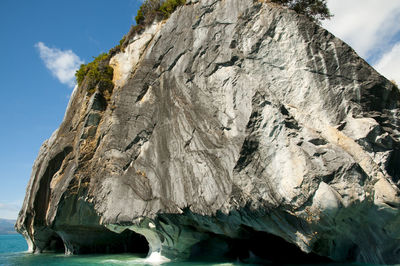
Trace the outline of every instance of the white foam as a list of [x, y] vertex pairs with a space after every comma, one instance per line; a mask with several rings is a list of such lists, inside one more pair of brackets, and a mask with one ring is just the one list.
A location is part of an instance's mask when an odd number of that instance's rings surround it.
[[171, 260], [161, 255], [161, 253], [157, 252], [152, 252], [150, 256], [145, 259], [145, 262], [154, 265], [159, 265], [163, 263], [169, 262]]
[[104, 260], [100, 263], [107, 265], [128, 265], [130, 266], [139, 265], [141, 266], [145, 264], [145, 263], [144, 259], [141, 259], [137, 258], [139, 259], [124, 260], [114, 259], [110, 259]]

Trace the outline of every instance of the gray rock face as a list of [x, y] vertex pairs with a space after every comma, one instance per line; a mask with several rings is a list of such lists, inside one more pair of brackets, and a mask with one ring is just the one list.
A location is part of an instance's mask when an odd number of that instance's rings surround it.
[[98, 91], [89, 97], [84, 84], [75, 90], [61, 126], [42, 147], [34, 165], [25, 200], [16, 225], [19, 232], [25, 236], [33, 253], [64, 246], [67, 253], [118, 251], [137, 251], [144, 235], [150, 247], [149, 254], [157, 253], [170, 258], [178, 256], [187, 257], [208, 244], [228, 252], [236, 241], [258, 241], [262, 246], [248, 249], [257, 255], [267, 254], [271, 249], [269, 233], [296, 245], [306, 253], [312, 252], [339, 261], [356, 261], [374, 263], [400, 263], [400, 220], [399, 211], [400, 149], [399, 90], [373, 69], [347, 45], [324, 29], [291, 11], [271, 4], [239, 0], [188, 1], [167, 20], [151, 26], [142, 34], [133, 38], [125, 49], [109, 61], [114, 70], [114, 90], [108, 96]]

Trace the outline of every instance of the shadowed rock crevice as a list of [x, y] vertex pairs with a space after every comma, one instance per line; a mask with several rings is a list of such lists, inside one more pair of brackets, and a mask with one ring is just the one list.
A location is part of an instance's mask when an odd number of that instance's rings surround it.
[[394, 86], [388, 88], [386, 82], [382, 82], [382, 84], [377, 84], [370, 87], [362, 88], [363, 89], [361, 93], [363, 93], [361, 100], [361, 104], [365, 110], [372, 111], [379, 111], [385, 109], [394, 109], [398, 108], [399, 103], [400, 93], [398, 89]]
[[53, 157], [49, 162], [45, 172], [40, 180], [39, 189], [37, 193], [37, 197], [35, 198], [34, 207], [36, 215], [35, 223], [38, 225], [44, 225], [45, 223], [46, 213], [48, 206], [51, 192], [50, 187], [50, 182], [54, 175], [60, 168], [66, 156], [72, 151], [72, 147], [68, 146]]
[[260, 138], [258, 130], [262, 121], [262, 115], [264, 104], [262, 95], [257, 93], [253, 96], [252, 103], [252, 112], [249, 118], [246, 128], [248, 135], [245, 139], [243, 143], [242, 147], [240, 151], [240, 156], [234, 168], [234, 170], [239, 172], [247, 166], [252, 160], [258, 150], [259, 144], [259, 138]]
[[399, 185], [400, 175], [400, 147], [398, 147], [392, 151], [389, 157], [389, 158], [386, 170], [387, 170], [390, 175], [392, 176], [392, 180], [398, 184], [399, 187], [400, 183]]
[[252, 158], [252, 157], [257, 150], [259, 144], [258, 140], [254, 137], [247, 137], [245, 140], [241, 149], [239, 160], [238, 160], [236, 165], [235, 166], [235, 170], [240, 171], [246, 167], [250, 162]]

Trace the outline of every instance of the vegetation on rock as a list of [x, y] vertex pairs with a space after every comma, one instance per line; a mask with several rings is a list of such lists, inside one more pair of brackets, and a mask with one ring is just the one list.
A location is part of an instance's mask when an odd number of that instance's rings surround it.
[[185, 4], [185, 0], [167, 0], [160, 6], [159, 10], [163, 13], [164, 17], [164, 18], [168, 18], [176, 9], [178, 7]]
[[272, 2], [280, 4], [284, 6], [286, 6], [300, 14], [302, 14], [308, 17], [312, 20], [316, 22], [318, 22], [321, 20], [328, 19], [332, 17], [333, 16], [330, 12], [329, 8], [327, 7], [326, 0], [270, 0], [270, 2]]
[[137, 25], [146, 25], [150, 24], [157, 18], [161, 19], [165, 19], [169, 17], [176, 9], [178, 7], [185, 4], [186, 0], [145, 0], [142, 5], [141, 5], [135, 18]]
[[113, 75], [113, 68], [107, 64], [112, 55], [124, 49], [124, 44], [126, 39], [134, 34], [142, 31], [146, 25], [151, 24], [156, 19], [167, 19], [176, 9], [178, 7], [185, 4], [186, 0], [145, 0], [139, 9], [136, 17], [135, 18], [137, 25], [133, 26], [127, 36], [124, 36], [120, 41], [118, 45], [111, 49], [109, 53], [104, 53], [94, 58], [94, 60], [87, 64], [82, 64], [75, 74], [78, 85], [81, 85], [86, 78], [87, 89], [90, 95], [94, 92], [97, 86], [100, 91], [111, 90], [114, 85], [112, 81]]
[[[118, 51], [122, 49], [123, 43], [125, 42], [126, 38], [126, 36], [122, 36], [124, 37], [120, 40], [118, 45], [113, 48], [113, 49], [118, 50]], [[111, 51], [108, 53], [111, 54]]]
[[114, 85], [112, 81], [113, 75], [113, 68], [108, 65], [109, 54], [103, 53], [96, 57], [95, 57], [93, 61], [87, 64], [82, 64], [79, 70], [77, 70], [75, 74], [78, 85], [81, 85], [86, 78], [87, 89], [90, 94], [94, 92], [97, 85], [100, 91], [108, 90], [112, 89]]

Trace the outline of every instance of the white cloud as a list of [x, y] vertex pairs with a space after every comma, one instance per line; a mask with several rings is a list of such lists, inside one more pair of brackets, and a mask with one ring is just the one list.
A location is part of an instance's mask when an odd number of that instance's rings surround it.
[[80, 64], [85, 63], [71, 50], [67, 50], [63, 51], [59, 49], [55, 48], [50, 48], [46, 46], [43, 42], [39, 42], [34, 46], [38, 49], [41, 58], [44, 62], [46, 66], [57, 79], [62, 83], [72, 87], [75, 85], [75, 71], [79, 68]]
[[391, 42], [393, 38], [400, 30], [400, 0], [394, 0], [328, 0], [328, 6], [334, 16], [331, 20], [324, 21], [323, 26], [352, 46], [361, 56], [368, 59], [378, 56], [391, 47]]
[[22, 204], [21, 202], [10, 202], [4, 203], [0, 203], [0, 218], [7, 219], [16, 219], [21, 208]]
[[400, 85], [400, 42], [399, 42], [389, 51], [383, 55], [379, 61], [378, 61], [374, 67], [382, 74], [387, 78], [391, 80], [395, 80], [396, 83]]

